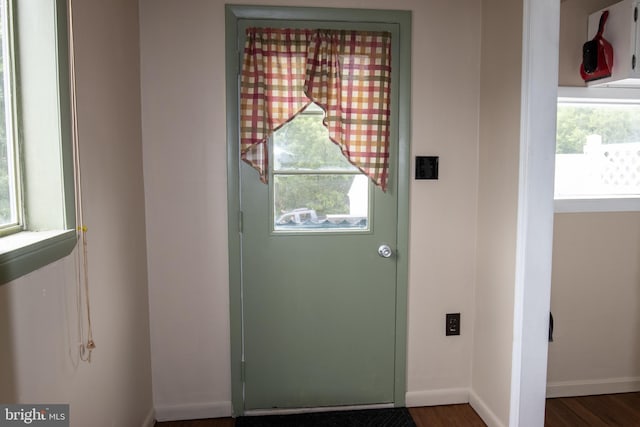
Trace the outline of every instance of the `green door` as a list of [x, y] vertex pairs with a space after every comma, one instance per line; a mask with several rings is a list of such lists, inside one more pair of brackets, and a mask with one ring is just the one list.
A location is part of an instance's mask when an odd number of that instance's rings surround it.
[[[384, 193], [376, 189], [365, 207], [370, 209], [369, 218], [340, 218], [341, 213], [348, 217], [350, 207], [327, 215], [330, 219], [325, 219], [313, 199], [303, 200], [305, 196], [330, 197], [344, 188], [346, 199], [350, 190], [357, 189], [360, 179], [355, 175], [331, 174], [324, 171], [316, 175], [288, 173], [273, 175], [270, 187], [260, 182], [251, 166], [242, 165], [242, 200], [243, 222], [242, 245], [245, 370], [245, 409], [333, 406], [393, 402], [394, 380], [396, 268], [395, 257], [384, 258], [377, 251], [385, 243], [393, 250], [396, 240], [396, 207], [393, 192]], [[284, 212], [274, 212], [273, 202], [288, 196], [298, 201], [297, 207]], [[364, 192], [368, 196], [370, 185], [365, 177]], [[290, 194], [304, 191], [304, 186], [313, 187], [307, 194]], [[294, 126], [300, 117], [287, 126]]]
[[[398, 383], [396, 353], [397, 299], [405, 290], [398, 293], [397, 276], [398, 184], [398, 113], [392, 110], [389, 183], [387, 191], [383, 192], [347, 162], [338, 148], [323, 134], [322, 111], [312, 104], [305, 112], [278, 131], [269, 143], [269, 184], [261, 183], [255, 170], [240, 161], [240, 205], [242, 214], [241, 259], [242, 342], [244, 410], [379, 404], [405, 401], [395, 395]], [[392, 109], [398, 105], [398, 73], [392, 74]], [[238, 35], [241, 47], [244, 25], [240, 25]]]

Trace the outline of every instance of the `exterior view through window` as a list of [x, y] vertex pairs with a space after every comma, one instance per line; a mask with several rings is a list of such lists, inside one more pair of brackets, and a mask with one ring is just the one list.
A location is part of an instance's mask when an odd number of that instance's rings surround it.
[[10, 50], [10, 42], [7, 12], [8, 12], [7, 0], [0, 0], [0, 118], [0, 231], [8, 232], [7, 229], [17, 225], [18, 219], [15, 162], [15, 155], [12, 126], [12, 91], [11, 87], [12, 73]]
[[338, 146], [329, 139], [328, 132], [322, 121], [325, 114], [320, 107], [313, 103], [307, 109], [274, 133], [273, 140], [273, 175], [274, 231], [316, 231], [369, 230], [369, 179], [347, 160]]
[[559, 101], [558, 106], [556, 152], [555, 199], [589, 198], [640, 197], [640, 104], [606, 102], [590, 103], [572, 103]]

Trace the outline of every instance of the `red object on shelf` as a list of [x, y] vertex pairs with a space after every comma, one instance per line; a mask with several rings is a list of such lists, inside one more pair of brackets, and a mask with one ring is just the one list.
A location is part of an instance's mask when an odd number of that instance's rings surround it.
[[580, 73], [584, 81], [587, 82], [604, 78], [611, 76], [613, 64], [613, 48], [609, 42], [603, 38], [604, 27], [609, 14], [608, 10], [602, 13], [599, 23], [598, 31], [594, 38], [583, 45], [583, 61], [580, 69]]

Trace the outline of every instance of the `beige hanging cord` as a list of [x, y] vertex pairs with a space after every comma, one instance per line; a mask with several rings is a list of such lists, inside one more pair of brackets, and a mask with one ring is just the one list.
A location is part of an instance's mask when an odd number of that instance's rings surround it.
[[[77, 287], [78, 333], [80, 338], [79, 349], [80, 360], [90, 363], [92, 352], [96, 347], [93, 338], [89, 289], [87, 227], [84, 222], [81, 177], [79, 138], [77, 120], [77, 93], [75, 73], [75, 53], [73, 23], [73, 13], [72, 0], [68, 0], [68, 18], [70, 75], [71, 97], [72, 129], [76, 210], [77, 237], [81, 247], [76, 250], [77, 261], [76, 265], [77, 273]], [[83, 295], [86, 312], [87, 332], [86, 341], [84, 336], [83, 301]]]

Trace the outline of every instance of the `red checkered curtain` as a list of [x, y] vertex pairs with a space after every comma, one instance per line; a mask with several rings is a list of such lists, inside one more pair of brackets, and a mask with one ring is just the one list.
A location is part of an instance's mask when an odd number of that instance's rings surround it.
[[263, 182], [267, 182], [268, 172], [267, 141], [271, 134], [292, 119], [313, 101], [325, 111], [324, 125], [328, 128], [330, 139], [339, 146], [346, 158], [385, 191], [388, 178], [391, 56], [390, 51], [391, 33], [335, 30], [248, 28], [241, 79], [241, 120], [240, 128], [241, 158], [257, 170]]

